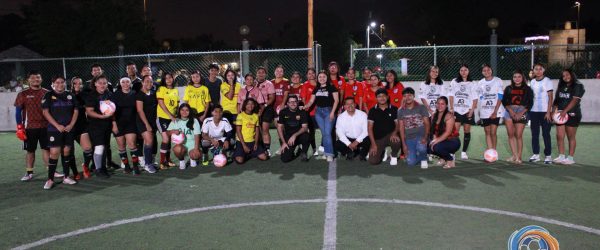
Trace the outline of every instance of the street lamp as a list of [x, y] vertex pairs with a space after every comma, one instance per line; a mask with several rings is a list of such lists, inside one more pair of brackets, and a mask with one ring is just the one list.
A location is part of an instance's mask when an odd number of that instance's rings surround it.
[[379, 59], [379, 65], [382, 66], [381, 63], [382, 65], [382, 60], [383, 56], [380, 52], [380, 54], [378, 54], [377, 53], [376, 58]]
[[578, 1], [576, 1], [574, 7], [578, 8], [577, 9], [577, 21], [576, 25], [577, 33], [577, 40], [578, 46], [580, 43], [580, 25], [580, 15], [581, 3]]
[[498, 28], [499, 24], [499, 23], [498, 19], [494, 18], [490, 18], [487, 23], [492, 32], [490, 36], [490, 61], [491, 67], [493, 72], [496, 72], [497, 66], [497, 38], [496, 29]]
[[250, 28], [246, 25], [241, 25], [239, 29], [239, 33], [244, 37], [242, 41], [242, 50], [244, 51], [242, 54], [241, 69], [241, 73], [239, 74], [244, 74], [249, 72], [249, 56], [247, 51], [249, 50], [249, 42], [246, 38], [249, 33], [250, 33]]
[[374, 22], [369, 23], [371, 24], [367, 26], [366, 31], [366, 41], [367, 53], [367, 57], [371, 56], [370, 55], [370, 37], [371, 29], [375, 28], [376, 26], [376, 22], [372, 21]]

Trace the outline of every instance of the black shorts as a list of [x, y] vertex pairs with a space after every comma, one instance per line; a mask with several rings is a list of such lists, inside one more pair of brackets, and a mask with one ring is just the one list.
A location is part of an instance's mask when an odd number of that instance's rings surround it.
[[[141, 134], [147, 131], [146, 126], [141, 120], [142, 119], [136, 119], [136, 124], [138, 133]], [[152, 121], [148, 121], [151, 127], [152, 131], [149, 132], [156, 132], [157, 130], [157, 126], [156, 122]]]
[[113, 136], [115, 137], [119, 137], [123, 136], [127, 134], [137, 134], [138, 132], [137, 125], [136, 123], [132, 121], [128, 122], [118, 121], [120, 122], [117, 122], [118, 133]]
[[265, 107], [262, 114], [260, 118], [260, 122], [262, 123], [266, 122], [270, 124], [271, 123], [274, 121], [276, 114], [274, 109], [272, 106], [268, 106], [266, 107]]
[[87, 122], [77, 122], [72, 130], [75, 138], [79, 138], [80, 136], [81, 135], [87, 133], [88, 126]]
[[259, 143], [257, 147], [257, 150], [252, 150], [254, 146], [255, 142], [247, 142], [246, 145], [250, 148], [251, 152], [247, 154], [244, 151], [242, 145], [240, 141], [236, 142], [236, 146], [235, 150], [233, 154], [233, 157], [245, 157], [246, 161], [248, 159], [255, 158], [262, 154], [264, 154], [265, 150], [264, 149]]
[[63, 133], [56, 131], [48, 131], [47, 134], [48, 138], [48, 142], [49, 148], [58, 147], [62, 148], [63, 147], [67, 146], [73, 148], [74, 144], [75, 137], [73, 132], [63, 132]]
[[481, 119], [481, 123], [483, 127], [488, 127], [486, 126], [494, 125], [498, 126], [499, 124], [500, 118], [491, 119], [487, 118], [489, 119]]
[[167, 132], [168, 127], [169, 125], [172, 121], [170, 119], [158, 118], [157, 123], [158, 123], [157, 125], [158, 131], [162, 133], [163, 132]]
[[35, 152], [37, 149], [38, 142], [39, 144], [41, 149], [46, 150], [48, 149], [48, 145], [47, 128], [40, 128], [36, 129], [26, 129], [25, 131], [27, 138], [24, 142], [23, 145], [23, 150], [25, 150], [28, 152]]
[[[569, 127], [578, 127], [582, 119], [582, 118], [581, 114], [575, 114], [574, 116], [568, 115], [569, 117], [566, 123], [562, 125]], [[561, 125], [556, 125], [559, 126], [563, 126]]]
[[88, 132], [90, 139], [91, 142], [93, 146], [105, 145], [110, 145], [110, 137], [112, 133], [112, 130], [108, 127], [89, 127]]
[[455, 117], [455, 121], [456, 123], [460, 123], [462, 125], [466, 124], [471, 125], [475, 125], [475, 123], [474, 116], [473, 116], [469, 118], [467, 117], [468, 113], [463, 115], [460, 114], [456, 112], [454, 112]]

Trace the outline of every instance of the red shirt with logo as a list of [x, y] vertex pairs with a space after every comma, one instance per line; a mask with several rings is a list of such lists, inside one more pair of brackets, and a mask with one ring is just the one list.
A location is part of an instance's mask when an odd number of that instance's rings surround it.
[[279, 107], [285, 100], [284, 99], [284, 94], [285, 92], [290, 90], [289, 81], [285, 78], [278, 82], [277, 83], [275, 79], [271, 80], [272, 84], [274, 85], [275, 93], [275, 107]]
[[31, 88], [22, 91], [18, 94], [14, 104], [15, 107], [19, 107], [23, 109], [25, 113], [24, 117], [25, 121], [26, 129], [35, 129], [46, 128], [48, 127], [48, 123], [43, 115], [42, 108], [42, 100], [44, 95], [49, 91], [43, 88], [35, 90]]
[[[365, 96], [364, 95], [364, 91], [365, 87], [362, 82], [354, 81], [354, 83], [353, 84], [349, 83], [349, 82], [344, 85], [344, 96], [342, 101], [348, 97], [354, 97], [355, 102], [358, 106], [360, 99], [360, 98]], [[363, 98], [363, 102], [364, 100], [364, 98]]]
[[393, 88], [388, 89], [388, 93], [390, 102], [390, 104], [396, 107], [396, 108], [400, 108], [402, 103], [402, 99], [403, 97], [402, 93], [404, 89], [404, 87], [402, 83], [401, 82], [397, 82], [394, 86]]
[[[306, 81], [302, 86], [300, 92], [300, 96], [304, 101], [304, 103], [306, 103], [310, 101], [312, 94], [316, 86], [314, 86], [308, 81]], [[312, 105], [311, 108], [306, 112], [309, 112], [310, 116], [315, 116], [316, 109], [315, 108], [316, 105]]]
[[377, 101], [375, 93], [377, 90], [378, 89], [374, 90], [369, 86], [364, 89], [363, 102], [366, 106], [366, 111], [367, 111], [374, 107], [377, 103]]

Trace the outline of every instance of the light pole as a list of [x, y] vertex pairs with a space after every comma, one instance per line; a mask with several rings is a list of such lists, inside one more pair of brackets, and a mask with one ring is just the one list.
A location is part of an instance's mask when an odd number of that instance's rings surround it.
[[242, 64], [240, 75], [241, 75], [245, 74], [249, 72], [249, 56], [247, 51], [249, 50], [249, 42], [246, 38], [250, 31], [250, 29], [247, 25], [243, 25], [239, 28], [240, 36], [241, 34], [243, 38], [244, 37], [242, 41], [242, 50], [244, 51], [241, 56], [241, 66]]
[[382, 67], [382, 60], [383, 56], [380, 52], [380, 54], [378, 54], [377, 53], [376, 58], [379, 59], [379, 66]]
[[490, 36], [490, 65], [494, 73], [497, 73], [497, 38], [496, 29], [499, 25], [499, 23], [498, 19], [494, 18], [490, 18], [488, 21], [488, 26], [492, 31], [491, 35]]
[[367, 26], [366, 31], [366, 41], [367, 53], [367, 57], [371, 56], [370, 55], [370, 37], [371, 29], [376, 27], [376, 22], [372, 21], [374, 22], [369, 23], [371, 24]]
[[580, 24], [580, 14], [581, 4], [578, 0], [577, 2], [576, 0], [574, 8], [575, 6], [577, 9], [577, 21], [576, 25], [577, 33], [577, 40], [578, 46], [580, 43]]
[[125, 74], [124, 55], [124, 48], [123, 41], [125, 38], [125, 36], [123, 32], [117, 32], [115, 37], [118, 42], [118, 46], [119, 66], [119, 73], [121, 76]]

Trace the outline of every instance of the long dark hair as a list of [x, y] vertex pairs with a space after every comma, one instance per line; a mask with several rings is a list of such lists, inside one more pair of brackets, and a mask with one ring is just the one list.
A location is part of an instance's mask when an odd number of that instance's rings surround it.
[[[523, 83], [522, 81], [521, 86], [523, 86], [527, 84], [527, 80], [528, 80], [526, 75], [524, 74], [522, 70], [521, 70], [518, 69], [513, 72], [513, 77], [516, 74], [520, 74], [522, 76], [523, 80]], [[516, 87], [516, 83], [514, 81], [512, 76], [511, 79], [511, 88], [515, 88]]]
[[[339, 64], [335, 61], [331, 61], [328, 65], [327, 70], [328, 77], [330, 74], [329, 68], [334, 65], [337, 67], [338, 71], [336, 75], [336, 80], [340, 80], [341, 76], [340, 72], [340, 68]], [[328, 79], [329, 77], [329, 81], [331, 84], [331, 80], [329, 76]]]
[[[558, 89], [568, 88], [569, 93], [571, 93], [574, 88], [575, 84], [578, 83], [578, 80], [574, 72], [570, 69], [565, 69], [564, 68], [563, 73], [565, 72], [569, 73], [571, 77], [571, 81], [570, 82], [566, 82], [563, 80], [562, 73], [558, 83]], [[559, 91], [556, 91], [556, 97], [558, 97]]]
[[388, 82], [386, 89], [392, 89], [398, 81], [398, 79], [396, 71], [392, 70], [388, 70], [385, 75], [386, 82], [387, 80], [387, 76], [388, 74], [392, 74], [393, 76], [393, 82], [391, 83]]
[[195, 111], [195, 110], [191, 108], [191, 106], [187, 103], [182, 103], [179, 107], [177, 111], [177, 118], [182, 119], [181, 114], [181, 109], [184, 108], [188, 108], [189, 112], [188, 120], [186, 124], [186, 128], [187, 127], [191, 130], [195, 129], [194, 128], [194, 121], [196, 116]]
[[430, 75], [431, 71], [431, 70], [436, 69], [438, 70], [438, 76], [435, 80], [435, 84], [438, 85], [443, 85], [443, 81], [442, 81], [440, 76], [439, 73], [439, 67], [435, 65], [434, 65], [429, 68], [429, 71], [426, 76], [425, 83], [426, 85], [430, 85], [432, 81], [432, 79]]
[[[439, 125], [438, 124], [438, 128], [436, 136], [440, 136], [444, 133], [446, 125], [445, 122], [445, 118], [446, 116], [449, 112], [448, 106], [446, 106], [446, 108], [441, 115], [441, 121]], [[435, 129], [436, 123], [440, 114], [439, 110], [436, 109], [436, 111], [433, 116], [432, 119], [431, 126], [431, 130], [429, 130], [433, 132], [437, 131]], [[444, 96], [440, 96], [437, 100], [437, 101], [442, 100], [444, 101], [446, 105], [448, 105], [448, 98]]]
[[166, 83], [166, 76], [169, 75], [173, 79], [172, 88], [176, 88], [175, 83], [175, 78], [173, 74], [169, 72], [164, 72], [162, 76], [161, 75], [161, 80], [159, 88], [162, 87], [168, 88], [167, 84]]
[[237, 81], [237, 73], [231, 69], [227, 69], [224, 73], [223, 76], [224, 82], [228, 83], [226, 84], [232, 84], [230, 83], [229, 83], [227, 79], [227, 75], [229, 72], [233, 73], [234, 77], [233, 82], [234, 85]]
[[200, 72], [201, 71], [195, 70], [191, 72], [190, 75], [189, 81], [188, 85], [194, 85], [194, 83], [192, 79], [192, 75], [197, 74], [200, 76], [200, 84], [203, 85], [203, 78]]
[[254, 99], [253, 98], [249, 98], [245, 100], [244, 101], [242, 105], [242, 112], [245, 112], [247, 104], [250, 102], [254, 102], [254, 109], [252, 111], [253, 114], [258, 114], [259, 110], [259, 106], [258, 102]]
[[470, 70], [467, 64], [462, 64], [459, 69], [459, 72], [456, 78], [456, 82], [459, 82], [457, 83], [463, 82], [463, 78], [460, 74], [460, 69], [464, 67], [468, 69], [469, 71], [469, 73], [467, 77], [467, 81], [472, 81], [471, 74]]

